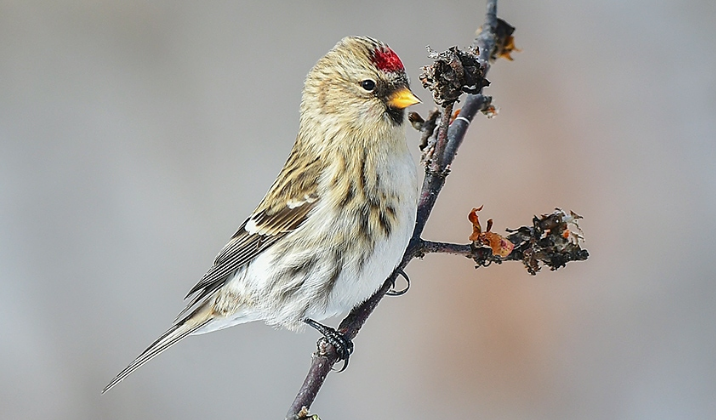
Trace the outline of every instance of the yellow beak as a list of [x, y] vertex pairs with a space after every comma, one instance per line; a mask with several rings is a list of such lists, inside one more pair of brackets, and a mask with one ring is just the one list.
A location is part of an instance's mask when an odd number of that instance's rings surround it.
[[421, 102], [421, 100], [414, 95], [408, 87], [403, 87], [392, 94], [388, 98], [387, 104], [392, 108], [401, 109], [407, 108], [407, 107]]

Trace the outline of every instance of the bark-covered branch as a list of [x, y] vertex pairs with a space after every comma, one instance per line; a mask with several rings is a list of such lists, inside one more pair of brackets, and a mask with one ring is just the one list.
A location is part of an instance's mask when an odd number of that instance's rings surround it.
[[[491, 98], [482, 94], [482, 88], [489, 83], [484, 77], [489, 69], [491, 60], [501, 56], [509, 57], [509, 53], [514, 47], [511, 34], [514, 28], [496, 17], [496, 0], [488, 0], [485, 22], [471, 49], [466, 52], [454, 48], [442, 53], [431, 52], [429, 56], [435, 60], [434, 64], [425, 68], [421, 80], [425, 86], [432, 90], [435, 101], [442, 108], [440, 112], [432, 112], [425, 121], [415, 113], [410, 115], [411, 125], [421, 131], [421, 147], [425, 169], [425, 175], [419, 198], [416, 223], [412, 237], [399, 265], [378, 291], [364, 303], [358, 306], [341, 322], [338, 331], [350, 340], [354, 338], [382, 298], [391, 291], [397, 277], [412, 259], [431, 253], [446, 253], [462, 255], [473, 260], [478, 267], [510, 260], [522, 261], [530, 273], [535, 274], [543, 263], [555, 270], [570, 261], [587, 259], [588, 253], [579, 247], [580, 232], [576, 223], [577, 215], [573, 213], [568, 214], [558, 209], [552, 214], [534, 218], [531, 225], [513, 230], [505, 237], [494, 235], [511, 243], [510, 254], [502, 256], [486, 244], [485, 234], [477, 235], [472, 243], [462, 245], [421, 240], [423, 230], [450, 170], [451, 165], [474, 117], [479, 112], [494, 115]], [[309, 417], [308, 411], [329, 372], [339, 359], [334, 347], [321, 338], [305, 380], [287, 414], [286, 419], [296, 420]], [[453, 115], [453, 105], [463, 93], [468, 93], [458, 115]]]

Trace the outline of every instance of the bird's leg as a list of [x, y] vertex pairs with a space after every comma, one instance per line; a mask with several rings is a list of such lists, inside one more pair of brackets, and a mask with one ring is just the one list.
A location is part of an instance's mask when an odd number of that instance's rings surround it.
[[[344, 360], [344, 366], [338, 371], [340, 372], [344, 371], [348, 366], [349, 358], [353, 350], [354, 346], [351, 340], [344, 335], [333, 328], [322, 324], [311, 319], [305, 319], [304, 322], [322, 334], [324, 339], [335, 348], [337, 354], [340, 360]], [[320, 348], [320, 339], [319, 341], [319, 350]]]

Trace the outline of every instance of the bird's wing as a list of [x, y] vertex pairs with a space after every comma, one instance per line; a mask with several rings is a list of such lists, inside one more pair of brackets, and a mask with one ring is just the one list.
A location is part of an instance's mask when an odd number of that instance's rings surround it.
[[251, 261], [262, 252], [299, 227], [306, 219], [319, 200], [316, 187], [321, 168], [320, 159], [307, 160], [294, 148], [286, 164], [267, 194], [252, 215], [243, 223], [217, 256], [213, 265], [202, 278], [189, 292], [187, 296], [195, 295], [177, 318], [178, 319], [221, 287], [243, 266]]
[[251, 216], [238, 230], [216, 258], [214, 264], [204, 276], [201, 281], [194, 286], [187, 297], [195, 293], [196, 295], [177, 318], [173, 326], [143, 352], [105, 387], [103, 394], [140, 367], [179, 341], [210, 323], [213, 319], [211, 308], [205, 304], [207, 299], [227, 281], [240, 267], [249, 262], [260, 253], [302, 224], [317, 200], [317, 196], [309, 194], [310, 199], [302, 201], [290, 200], [273, 212], [269, 209], [263, 209]]
[[186, 308], [179, 315], [173, 326], [151, 345], [105, 387], [103, 393], [107, 391], [147, 362], [185, 337], [197, 331], [211, 323], [214, 315], [210, 306], [205, 304], [210, 296], [223, 285], [239, 269], [275, 243], [299, 227], [306, 219], [319, 200], [316, 187], [321, 168], [317, 159], [306, 162], [294, 149], [284, 168], [262, 202], [254, 212], [240, 227], [216, 258], [213, 265], [199, 282], [192, 288], [187, 297], [196, 294]]

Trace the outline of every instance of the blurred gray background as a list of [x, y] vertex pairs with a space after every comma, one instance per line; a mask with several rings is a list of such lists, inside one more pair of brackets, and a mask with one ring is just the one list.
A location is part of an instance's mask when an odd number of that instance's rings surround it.
[[[101, 388], [163, 331], [183, 306], [182, 297], [203, 274], [221, 247], [261, 198], [285, 160], [296, 133], [302, 80], [315, 61], [345, 35], [366, 34], [387, 41], [401, 56], [424, 103], [416, 109], [425, 114], [431, 96], [418, 86], [419, 67], [427, 63], [425, 45], [441, 50], [455, 44], [468, 45], [484, 14], [484, 1], [263, 2], [260, 6], [237, 2], [176, 2], [4, 1], [0, 3], [0, 417], [4, 419], [282, 419], [304, 377], [318, 335], [312, 331], [296, 334], [255, 323], [185, 340], [101, 397]], [[465, 242], [471, 230], [465, 216], [473, 206], [485, 205], [481, 218], [494, 218], [497, 229], [519, 226], [557, 206], [583, 214], [590, 260], [532, 277], [517, 263], [476, 270], [460, 257], [430, 256], [407, 267], [414, 285], [405, 297], [385, 299], [359, 335], [349, 370], [330, 375], [313, 408], [325, 419], [477, 418], [482, 419], [716, 419], [716, 276], [710, 241], [716, 233], [716, 4], [712, 1], [520, 1], [500, 1], [499, 15], [518, 28], [515, 62], [499, 61], [489, 74], [489, 90], [501, 112], [496, 120], [476, 119], [424, 235], [431, 239]], [[417, 153], [418, 134], [411, 130], [407, 135]]]

